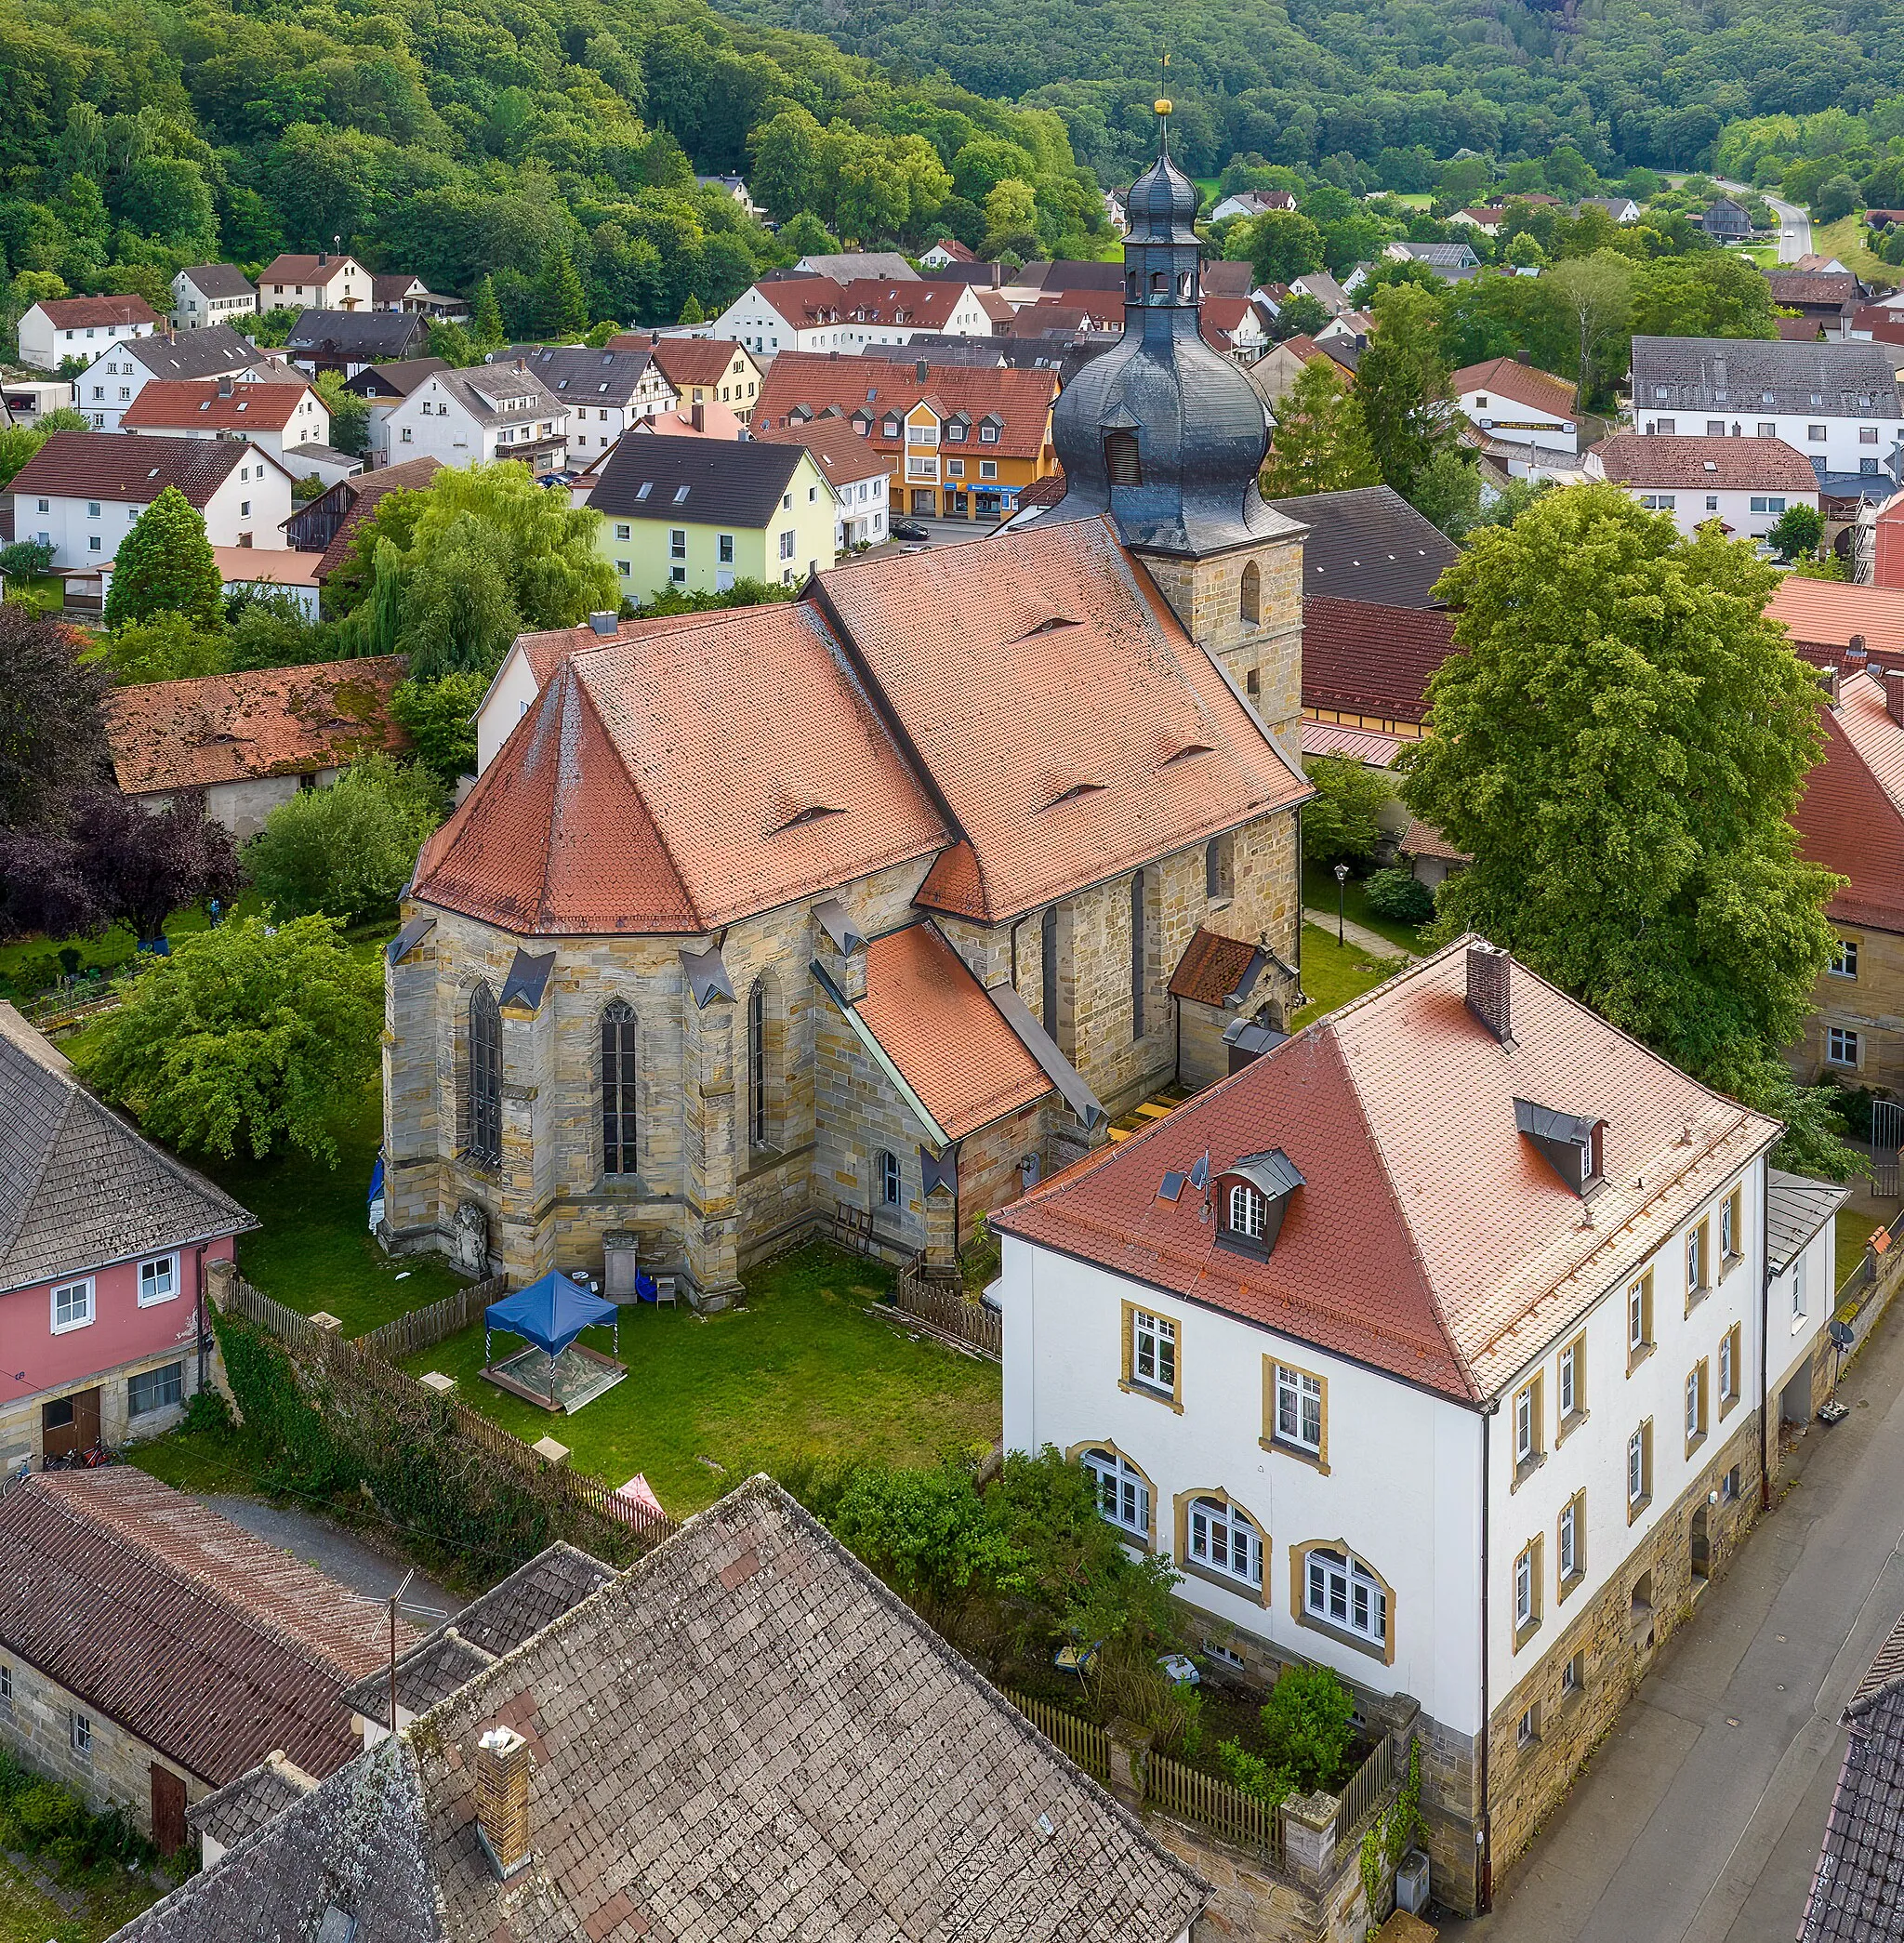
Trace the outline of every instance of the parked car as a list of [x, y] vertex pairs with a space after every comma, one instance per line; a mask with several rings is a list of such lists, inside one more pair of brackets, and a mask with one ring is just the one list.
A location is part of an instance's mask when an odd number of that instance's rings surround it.
[[891, 529], [892, 536], [899, 541], [918, 544], [930, 542], [931, 535], [927, 528], [919, 522], [909, 520], [900, 520], [892, 522]]

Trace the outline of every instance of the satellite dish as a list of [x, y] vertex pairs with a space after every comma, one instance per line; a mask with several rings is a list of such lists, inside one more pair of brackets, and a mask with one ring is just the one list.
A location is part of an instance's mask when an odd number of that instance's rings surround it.
[[1855, 1342], [1855, 1332], [1849, 1325], [1834, 1318], [1829, 1323], [1828, 1331], [1831, 1342], [1841, 1350], [1850, 1349]]

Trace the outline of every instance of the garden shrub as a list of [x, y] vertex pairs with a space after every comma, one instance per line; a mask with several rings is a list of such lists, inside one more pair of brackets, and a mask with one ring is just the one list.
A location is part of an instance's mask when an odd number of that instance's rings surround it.
[[94, 1814], [66, 1790], [30, 1772], [9, 1752], [0, 1749], [0, 1846], [43, 1859], [63, 1881], [72, 1882], [110, 1866], [120, 1865], [142, 1870], [152, 1867], [156, 1851], [135, 1831], [122, 1810]]
[[1434, 892], [1405, 868], [1392, 866], [1372, 873], [1365, 887], [1369, 908], [1378, 915], [1398, 922], [1419, 925], [1428, 922], [1435, 913]]
[[1218, 1756], [1224, 1772], [1239, 1791], [1273, 1806], [1291, 1795], [1331, 1791], [1342, 1781], [1353, 1734], [1353, 1699], [1338, 1676], [1328, 1667], [1292, 1664], [1285, 1671], [1261, 1712], [1263, 1743], [1260, 1751], [1246, 1749], [1236, 1738], [1219, 1742]]

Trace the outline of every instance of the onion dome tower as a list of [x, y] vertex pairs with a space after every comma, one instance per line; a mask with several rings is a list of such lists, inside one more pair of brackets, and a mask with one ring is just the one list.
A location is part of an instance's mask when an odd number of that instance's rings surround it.
[[1169, 157], [1169, 100], [1158, 99], [1158, 157], [1129, 192], [1123, 336], [1118, 345], [1086, 366], [1063, 391], [1053, 413], [1053, 440], [1066, 480], [1066, 496], [1048, 517], [1056, 521], [1110, 512], [1125, 544], [1135, 550], [1197, 558], [1295, 530], [1263, 501], [1257, 483], [1268, 443], [1263, 399], [1235, 362], [1205, 342], [1200, 334], [1200, 245], [1194, 229], [1199, 192]]

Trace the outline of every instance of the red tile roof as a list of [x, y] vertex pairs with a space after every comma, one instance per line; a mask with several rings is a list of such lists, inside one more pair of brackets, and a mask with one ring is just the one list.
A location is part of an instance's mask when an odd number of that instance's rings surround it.
[[1205, 340], [1216, 348], [1227, 350], [1246, 324], [1253, 319], [1262, 336], [1262, 317], [1251, 298], [1246, 296], [1220, 296], [1205, 295], [1199, 308], [1199, 329]]
[[899, 284], [878, 278], [855, 279], [842, 284], [824, 275], [759, 283], [754, 288], [796, 329], [852, 321], [887, 327], [904, 325], [930, 332], [941, 331], [965, 296], [968, 284], [916, 279]]
[[1302, 699], [1306, 707], [1341, 709], [1417, 723], [1426, 720], [1425, 692], [1430, 677], [1454, 651], [1454, 615], [1445, 610], [1389, 606], [1333, 596], [1309, 594], [1303, 603]]
[[955, 1140], [1051, 1091], [1050, 1080], [965, 964], [934, 926], [921, 922], [872, 941], [867, 949], [867, 991], [855, 1010], [945, 1134]]
[[1859, 673], [1844, 680], [1840, 708], [1825, 712], [1826, 745], [1822, 760], [1810, 773], [1793, 817], [1802, 855], [1849, 880], [1830, 901], [1830, 915], [1843, 921], [1904, 934], [1904, 815], [1896, 792], [1904, 782], [1904, 733], [1884, 711], [1881, 689], [1872, 678]]
[[1412, 817], [1397, 846], [1399, 853], [1409, 856], [1421, 856], [1450, 863], [1465, 864], [1473, 861], [1468, 854], [1458, 850], [1435, 827]]
[[59, 330], [122, 324], [158, 324], [158, 319], [144, 297], [135, 295], [101, 295], [39, 301], [37, 307]]
[[866, 439], [861, 438], [843, 418], [818, 418], [798, 427], [760, 428], [755, 435], [763, 442], [801, 444], [813, 456], [831, 484], [838, 488], [853, 482], [886, 476], [892, 467], [890, 457]]
[[114, 688], [104, 698], [108, 742], [119, 787], [128, 795], [207, 786], [248, 778], [305, 773], [343, 765], [365, 750], [407, 748], [409, 737], [389, 714], [390, 694], [407, 668], [404, 657], [388, 655]]
[[[387, 1632], [384, 1610], [134, 1469], [34, 1475], [0, 1500], [0, 1645], [191, 1774], [217, 1787], [234, 1779], [277, 1748], [313, 1776], [329, 1775], [360, 1749], [341, 1691], [380, 1662]], [[400, 1649], [415, 1635], [400, 1621]]]
[[284, 253], [277, 257], [261, 271], [258, 279], [260, 290], [267, 284], [313, 285], [323, 287], [350, 268], [363, 269], [347, 256], [326, 255], [327, 260], [321, 262], [316, 254]]
[[1767, 616], [1784, 623], [1796, 644], [1843, 651], [1854, 636], [1861, 636], [1873, 659], [1881, 665], [1904, 665], [1904, 589], [1812, 579], [1786, 574], [1774, 589], [1765, 610]]
[[967, 839], [934, 866], [918, 897], [922, 905], [990, 922], [1008, 919], [1306, 797], [1309, 787], [1187, 635], [1149, 577], [1122, 550], [1106, 522], [1088, 521], [1001, 533], [981, 545], [931, 549], [821, 574], [818, 582]]
[[722, 923], [940, 849], [947, 834], [811, 603], [797, 602], [628, 623], [609, 641], [575, 630], [575, 644], [457, 811], [423, 848], [415, 879], [417, 899], [490, 920], [519, 934], [704, 933]]
[[648, 349], [662, 376], [680, 391], [685, 387], [717, 385], [723, 377], [728, 377], [736, 355], [751, 361], [751, 356], [736, 341], [709, 338], [660, 337], [649, 334], [633, 334], [611, 339], [609, 349]]
[[10, 493], [100, 499], [124, 504], [150, 504], [169, 485], [177, 486], [190, 503], [201, 509], [254, 448], [244, 440], [202, 440], [146, 435], [132, 437], [113, 432], [60, 430], [53, 433], [12, 480]]
[[1626, 433], [1614, 436], [1593, 448], [1608, 480], [1634, 487], [1773, 492], [1816, 496], [1819, 489], [1816, 472], [1805, 456], [1781, 440], [1697, 435], [1669, 436]]
[[1224, 937], [1199, 927], [1192, 937], [1168, 985], [1170, 995], [1215, 1007], [1221, 1007], [1236, 989], [1259, 952], [1255, 945]]
[[[975, 422], [990, 413], [1002, 421], [999, 441], [981, 448], [985, 455], [1037, 458], [1050, 443], [1051, 408], [1058, 389], [1058, 376], [1050, 370], [972, 367], [929, 363], [925, 380], [918, 377], [917, 363], [865, 357], [839, 359], [820, 352], [780, 352], [768, 371], [753, 421], [758, 435], [797, 425], [791, 415], [799, 408], [814, 419], [830, 406], [850, 423], [857, 414], [867, 426], [868, 443], [888, 456], [904, 451], [902, 439], [886, 439], [881, 427], [888, 413], [903, 417], [928, 394], [944, 416], [961, 411]], [[975, 434], [966, 443], [981, 450]]]
[[230, 384], [222, 393], [218, 379], [198, 380], [152, 380], [144, 385], [122, 416], [122, 428], [134, 431], [191, 428], [200, 430], [244, 430], [260, 428], [281, 431], [290, 426], [300, 405], [311, 393], [301, 384], [246, 382]]
[[1474, 391], [1502, 398], [1567, 421], [1576, 418], [1575, 389], [1569, 382], [1505, 355], [1455, 371], [1449, 376], [1449, 390], [1458, 398]]
[[[1511, 968], [1514, 1045], [1505, 1049], [1464, 1005], [1466, 941], [1459, 941], [1291, 1038], [1170, 1116], [1061, 1173], [993, 1218], [998, 1229], [1466, 1402], [1499, 1396], [1523, 1368], [1668, 1239], [1777, 1137], [1777, 1125], [1701, 1087], [1517, 963]], [[1215, 1171], [1268, 1143], [1266, 1129], [1302, 1174], [1272, 1255], [1263, 1262], [1217, 1248], [1198, 1194], [1162, 1200], [1159, 1182], [1210, 1154]], [[1594, 1225], [1582, 1226], [1581, 1204], [1516, 1130], [1515, 1097], [1605, 1117], [1605, 1182], [1593, 1197]]]

